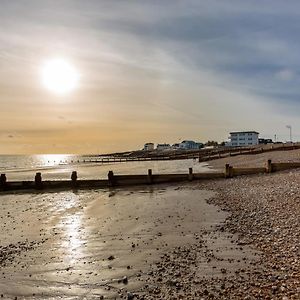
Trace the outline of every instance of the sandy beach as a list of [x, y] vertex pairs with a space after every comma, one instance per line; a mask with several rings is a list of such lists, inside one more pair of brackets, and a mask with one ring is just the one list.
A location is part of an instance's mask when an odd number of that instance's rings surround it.
[[[179, 184], [152, 186], [128, 189], [24, 194], [1, 194], [0, 199], [1, 238], [0, 259], [0, 295], [4, 299], [181, 299], [300, 299], [300, 256], [299, 241], [300, 233], [299, 170], [271, 174]], [[260, 165], [270, 157], [269, 153], [256, 156], [229, 158], [232, 165]], [[285, 160], [299, 158], [299, 150], [272, 154]], [[226, 163], [221, 160], [210, 163], [216, 168]]]
[[[202, 245], [204, 234], [208, 238], [211, 231], [225, 220], [227, 214], [212, 205], [207, 204], [206, 200], [213, 196], [214, 192], [181, 190], [175, 187], [166, 187], [152, 188], [124, 191], [63, 192], [59, 193], [1, 195], [1, 268], [0, 291], [5, 299], [41, 299], [61, 297], [65, 299], [98, 299], [102, 296], [111, 299], [121, 296], [127, 296], [127, 291], [146, 293], [142, 288], [148, 274], [149, 266], [155, 262], [159, 261], [161, 256], [177, 247], [188, 247], [196, 242]], [[208, 273], [220, 273], [220, 267], [216, 270], [207, 270]], [[229, 242], [224, 235], [224, 244]]]

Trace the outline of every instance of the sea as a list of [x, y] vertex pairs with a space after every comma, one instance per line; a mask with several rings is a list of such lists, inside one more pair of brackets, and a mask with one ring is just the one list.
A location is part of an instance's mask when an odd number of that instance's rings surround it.
[[147, 174], [148, 169], [152, 169], [152, 174], [181, 173], [188, 173], [188, 170], [191, 166], [195, 172], [202, 172], [213, 171], [207, 163], [200, 163], [195, 159], [176, 160], [156, 161], [115, 162], [107, 163], [102, 163], [99, 156], [89, 155], [57, 154], [45, 154], [41, 155], [0, 155], [0, 172], [6, 174], [7, 180], [33, 180], [36, 172], [41, 172], [43, 179], [50, 180], [69, 179], [73, 170], [77, 172], [79, 179], [106, 179], [109, 171], [113, 171], [116, 175]]

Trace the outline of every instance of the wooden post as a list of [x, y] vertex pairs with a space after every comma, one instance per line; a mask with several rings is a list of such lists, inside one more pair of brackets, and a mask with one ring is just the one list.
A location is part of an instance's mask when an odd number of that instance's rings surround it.
[[233, 176], [233, 167], [231, 166], [229, 166], [229, 178], [232, 178]]
[[153, 183], [152, 170], [153, 169], [148, 169], [148, 184], [152, 184]]
[[189, 168], [189, 171], [188, 180], [191, 181], [193, 180], [193, 169], [191, 168]]
[[230, 176], [230, 170], [229, 172], [230, 168], [230, 166], [231, 165], [227, 164], [225, 166], [225, 178], [229, 178]]
[[114, 186], [115, 184], [115, 180], [114, 176], [113, 171], [109, 171], [108, 174], [108, 180], [109, 186]]
[[42, 189], [42, 177], [40, 172], [37, 172], [35, 176], [35, 185], [36, 189]]
[[0, 181], [0, 188], [4, 190], [6, 186], [7, 180], [6, 175], [5, 174], [1, 174]]
[[72, 186], [75, 187], [77, 187], [77, 172], [76, 171], [72, 171], [71, 178], [72, 182]]
[[271, 173], [273, 171], [272, 168], [272, 162], [270, 158], [267, 162], [266, 172], [269, 173]]

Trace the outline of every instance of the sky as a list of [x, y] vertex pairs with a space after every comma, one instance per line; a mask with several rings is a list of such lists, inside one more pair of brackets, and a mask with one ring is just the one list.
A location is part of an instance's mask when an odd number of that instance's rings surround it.
[[[20, 1], [0, 0], [0, 154], [57, 153], [102, 153], [141, 149], [146, 142], [163, 143], [176, 143], [186, 139], [204, 142], [208, 140], [226, 141], [230, 131], [253, 130], [260, 132], [260, 137], [271, 138], [283, 141], [289, 140], [289, 130], [285, 125], [292, 125], [293, 141], [300, 140], [300, 119], [298, 115], [300, 107], [300, 1], [257, 0], [247, 1], [153, 0], [149, 1], [101, 0]], [[46, 89], [42, 82], [42, 69], [44, 64], [55, 58], [64, 59], [76, 69], [79, 75], [78, 85], [70, 92], [62, 95]]]

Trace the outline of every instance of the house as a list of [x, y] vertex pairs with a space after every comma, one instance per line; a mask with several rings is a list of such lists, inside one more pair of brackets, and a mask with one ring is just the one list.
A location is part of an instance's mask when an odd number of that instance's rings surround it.
[[146, 151], [153, 151], [154, 149], [154, 143], [146, 143], [144, 146], [143, 150]]
[[179, 143], [175, 143], [172, 145], [172, 149], [176, 150], [179, 149], [179, 145], [181, 145]]
[[230, 135], [229, 140], [230, 138], [229, 146], [243, 146], [256, 145], [259, 143], [258, 138], [259, 133], [255, 131], [242, 131], [238, 132], [230, 132]]
[[160, 151], [163, 150], [167, 150], [171, 149], [171, 148], [170, 144], [163, 143], [165, 144], [158, 144], [156, 148], [156, 150]]
[[260, 138], [258, 140], [260, 145], [261, 144], [272, 144], [273, 142], [273, 140], [271, 139]]
[[186, 140], [182, 141], [179, 145], [179, 149], [187, 150], [194, 149], [199, 149], [203, 147], [203, 144], [201, 143], [196, 142], [189, 140]]

